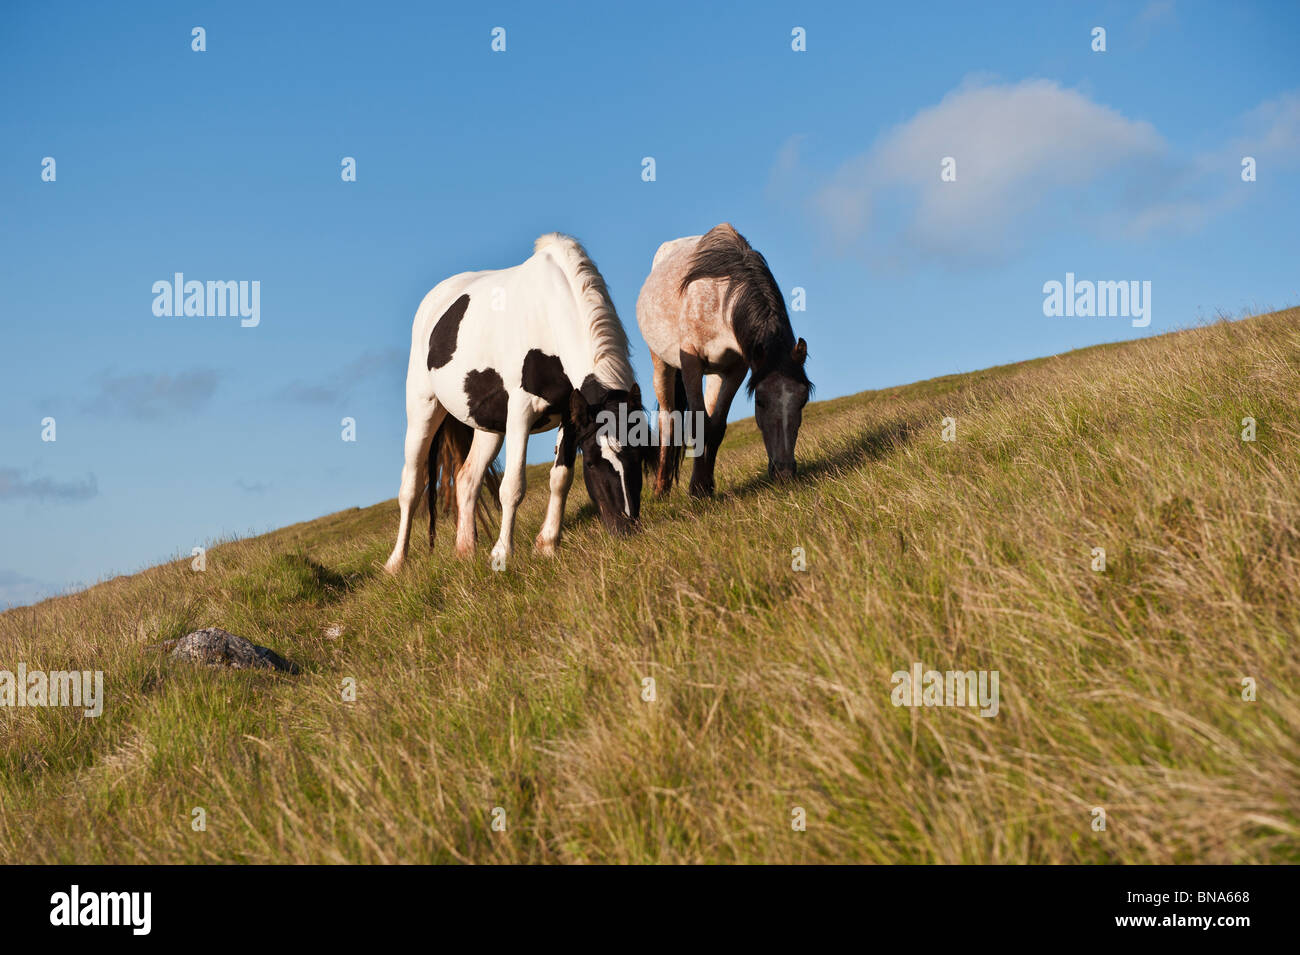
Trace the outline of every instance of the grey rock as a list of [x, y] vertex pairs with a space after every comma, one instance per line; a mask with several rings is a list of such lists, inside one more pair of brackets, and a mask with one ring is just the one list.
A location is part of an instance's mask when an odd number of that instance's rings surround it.
[[247, 639], [217, 628], [205, 628], [157, 646], [161, 649], [170, 649], [170, 659], [187, 661], [205, 665], [242, 669], [256, 668], [273, 669], [295, 674], [301, 672], [299, 667], [268, 648], [254, 644]]

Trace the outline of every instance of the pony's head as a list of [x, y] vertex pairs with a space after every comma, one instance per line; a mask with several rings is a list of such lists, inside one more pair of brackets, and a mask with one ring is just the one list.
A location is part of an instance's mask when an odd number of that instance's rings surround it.
[[631, 443], [618, 427], [609, 427], [610, 422], [633, 422], [636, 414], [643, 414], [639, 385], [634, 384], [630, 391], [593, 386], [589, 381], [586, 396], [582, 390], [574, 389], [571, 395], [569, 414], [577, 445], [583, 453], [583, 475], [588, 493], [608, 531], [615, 534], [629, 533], [638, 527], [642, 482], [642, 451]]
[[775, 355], [760, 353], [754, 356], [754, 365], [748, 389], [754, 399], [756, 423], [763, 437], [769, 460], [768, 472], [770, 477], [779, 480], [789, 480], [796, 475], [795, 446], [804, 408], [813, 388], [804, 370], [807, 354], [806, 342], [801, 337], [792, 348]]

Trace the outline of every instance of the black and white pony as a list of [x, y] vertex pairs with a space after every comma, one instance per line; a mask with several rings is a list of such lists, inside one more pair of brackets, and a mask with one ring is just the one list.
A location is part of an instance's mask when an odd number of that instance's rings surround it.
[[525, 491], [525, 457], [529, 434], [559, 428], [547, 513], [534, 545], [540, 553], [552, 554], [560, 538], [562, 518], [578, 447], [584, 452], [584, 482], [605, 526], [613, 533], [629, 532], [639, 520], [642, 451], [621, 445], [613, 431], [600, 422], [642, 412], [640, 394], [628, 356], [628, 341], [602, 277], [582, 246], [574, 238], [553, 232], [536, 239], [533, 255], [520, 265], [500, 270], [461, 273], [441, 282], [425, 296], [414, 319], [406, 389], [407, 427], [404, 464], [399, 492], [400, 520], [396, 544], [384, 568], [395, 574], [403, 564], [408, 547], [414, 508], [423, 489], [428, 486], [431, 547], [435, 537], [435, 504], [440, 486], [447, 506], [454, 502], [457, 515], [456, 551], [464, 557], [475, 548], [479, 493], [505, 438], [506, 462], [498, 487], [502, 510], [499, 536], [491, 552], [493, 567], [511, 555], [515, 515]]

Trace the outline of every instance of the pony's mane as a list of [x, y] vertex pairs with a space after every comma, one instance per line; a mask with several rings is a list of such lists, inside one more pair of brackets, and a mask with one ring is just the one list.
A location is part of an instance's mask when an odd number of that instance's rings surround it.
[[748, 382], [747, 390], [752, 395], [758, 381], [777, 368], [792, 365], [791, 373], [807, 382], [800, 366], [783, 360], [795, 347], [795, 338], [783, 297], [763, 255], [752, 247], [728, 222], [713, 228], [701, 238], [691, 256], [688, 269], [680, 283], [679, 292], [684, 294], [691, 283], [702, 278], [727, 279], [728, 283], [723, 306], [731, 305], [732, 327], [745, 359], [753, 363], [758, 354], [762, 356]]
[[555, 232], [539, 236], [534, 243], [534, 253], [549, 250], [568, 276], [581, 315], [587, 323], [593, 349], [594, 363], [592, 374], [607, 388], [630, 391], [635, 383], [635, 376], [629, 358], [629, 345], [626, 333], [613, 305], [603, 277], [580, 242], [571, 236]]

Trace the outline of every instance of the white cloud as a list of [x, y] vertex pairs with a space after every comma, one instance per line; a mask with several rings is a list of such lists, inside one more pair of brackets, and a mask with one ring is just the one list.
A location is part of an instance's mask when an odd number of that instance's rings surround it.
[[1292, 91], [1264, 103], [1249, 112], [1243, 119], [1248, 132], [1233, 142], [1233, 152], [1242, 155], [1254, 155], [1257, 159], [1262, 158], [1284, 169], [1300, 163], [1300, 91]]
[[1138, 206], [1123, 225], [1123, 231], [1130, 236], [1142, 236], [1159, 231], [1197, 231], [1251, 198], [1251, 190], [1241, 188], [1242, 159], [1249, 156], [1256, 160], [1257, 174], [1274, 180], [1278, 172], [1300, 166], [1300, 92], [1288, 92], [1247, 112], [1238, 124], [1243, 132], [1227, 141], [1223, 147], [1194, 156], [1168, 175], [1145, 204]]
[[1137, 23], [1142, 24], [1157, 24], [1173, 22], [1176, 18], [1175, 0], [1151, 0], [1140, 13]]
[[275, 396], [279, 399], [306, 404], [327, 406], [337, 405], [350, 397], [355, 384], [374, 378], [390, 382], [403, 382], [407, 365], [407, 353], [402, 349], [388, 348], [363, 352], [350, 363], [327, 376], [314, 380], [297, 379], [280, 389]]
[[800, 173], [800, 148], [807, 138], [806, 134], [796, 133], [785, 140], [778, 152], [777, 157], [770, 174], [765, 193], [769, 199], [779, 199], [795, 190], [796, 180]]
[[[1078, 91], [1048, 80], [1000, 83], [983, 78], [969, 81], [879, 138], [866, 152], [846, 162], [806, 197], [813, 216], [841, 247], [865, 247], [874, 262], [896, 266], [923, 257], [955, 265], [976, 265], [1006, 259], [1041, 236], [1076, 227], [1111, 237], [1139, 238], [1158, 230], [1196, 231], [1248, 197], [1238, 186], [1241, 156], [1254, 155], [1279, 166], [1292, 164], [1300, 152], [1300, 95], [1292, 92], [1258, 107], [1242, 119], [1247, 134], [1214, 152], [1188, 157], [1175, 152], [1151, 123], [1130, 118]], [[809, 180], [797, 168], [799, 143], [790, 140], [778, 158], [772, 184]], [[942, 182], [939, 171], [945, 156], [956, 160], [956, 182]]]
[[218, 387], [218, 376], [214, 371], [204, 368], [196, 368], [176, 375], [145, 373], [115, 375], [110, 370], [101, 375], [97, 394], [83, 403], [83, 409], [90, 412], [122, 414], [139, 420], [153, 420], [176, 414], [189, 414], [199, 410], [208, 403]]
[[[813, 197], [813, 207], [839, 241], [850, 244], [882, 223], [919, 251], [938, 255], [983, 258], [998, 257], [1017, 241], [1014, 233], [1021, 221], [1039, 208], [1050, 193], [1061, 187], [1083, 188], [1113, 169], [1155, 161], [1167, 148], [1152, 124], [1129, 119], [1079, 93], [1047, 80], [1031, 80], [1012, 85], [966, 84], [880, 138], [868, 152], [844, 164]], [[939, 176], [943, 158], [956, 159], [956, 182], [942, 182]]]
[[98, 495], [99, 491], [96, 478], [92, 473], [85, 480], [66, 482], [43, 476], [29, 476], [24, 469], [5, 467], [0, 469], [0, 500], [30, 499], [40, 503], [87, 500]]

